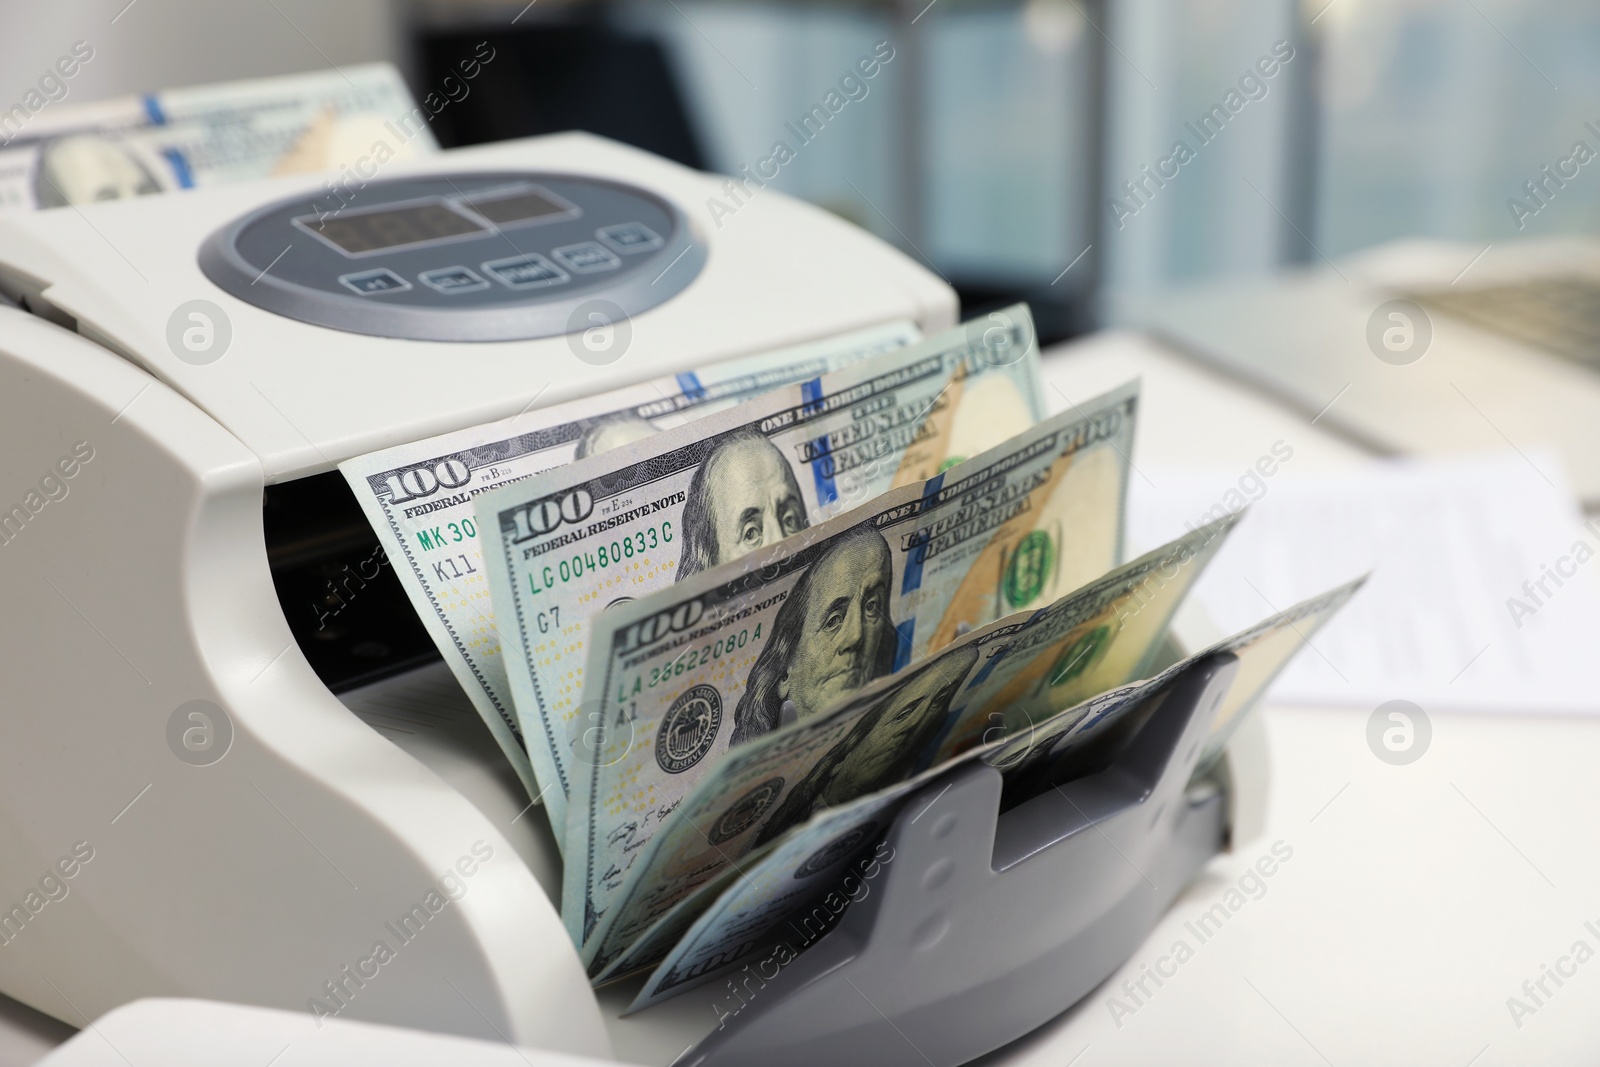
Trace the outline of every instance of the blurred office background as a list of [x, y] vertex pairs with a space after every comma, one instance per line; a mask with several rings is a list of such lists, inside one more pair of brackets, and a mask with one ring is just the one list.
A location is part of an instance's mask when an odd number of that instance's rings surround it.
[[[0, 9], [0, 100], [15, 100], [73, 39], [90, 39], [98, 54], [73, 87], [78, 99], [380, 59], [396, 62], [419, 97], [438, 88], [456, 60], [487, 38], [498, 58], [434, 127], [445, 146], [572, 128], [592, 129], [703, 168], [731, 173], [766, 156], [780, 138], [879, 42], [891, 42], [894, 58], [773, 183], [849, 218], [924, 260], [958, 286], [969, 309], [1020, 297], [1032, 300], [1048, 337], [1066, 337], [1115, 318], [1125, 298], [1172, 284], [1314, 262], [1405, 235], [1491, 241], [1520, 232], [1508, 202], [1582, 140], [1600, 149], [1600, 54], [1600, 4], [1570, 0], [690, 0], [132, 0], [45, 5], [7, 0]], [[1594, 163], [1522, 224], [1521, 234], [1594, 233], [1600, 226]], [[1190, 132], [1212, 108], [1246, 100], [1207, 144]], [[1180, 138], [1195, 152], [1163, 185], [1145, 175], [1163, 167]]]

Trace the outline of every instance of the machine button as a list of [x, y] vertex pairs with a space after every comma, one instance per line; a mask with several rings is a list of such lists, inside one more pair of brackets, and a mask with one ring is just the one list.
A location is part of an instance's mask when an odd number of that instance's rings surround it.
[[618, 268], [621, 261], [610, 250], [595, 242], [591, 241], [555, 249], [551, 254], [564, 265], [577, 273], [584, 274], [610, 270]]
[[664, 239], [640, 222], [630, 222], [602, 228], [597, 231], [597, 237], [618, 252], [625, 254], [635, 254], [660, 248], [664, 243]]
[[489, 282], [462, 265], [424, 271], [418, 277], [422, 283], [443, 294], [452, 295], [489, 288]]
[[518, 289], [545, 287], [561, 284], [570, 280], [570, 276], [543, 255], [535, 253], [526, 255], [483, 263], [482, 268], [508, 287]]
[[392, 271], [385, 268], [341, 275], [338, 280], [344, 285], [360, 295], [366, 296], [390, 292], [406, 291], [412, 288], [411, 284]]

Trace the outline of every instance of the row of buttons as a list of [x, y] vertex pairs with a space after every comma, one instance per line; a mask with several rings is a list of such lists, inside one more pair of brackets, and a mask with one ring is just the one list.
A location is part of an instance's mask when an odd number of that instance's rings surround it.
[[[618, 269], [621, 262], [611, 249], [629, 255], [655, 250], [663, 245], [663, 238], [641, 223], [633, 222], [597, 229], [596, 234], [605, 245], [590, 241], [554, 249], [550, 255], [578, 275]], [[481, 269], [510, 289], [531, 289], [563, 284], [571, 278], [567, 271], [541, 254], [529, 254], [481, 263]], [[489, 282], [467, 267], [458, 265], [421, 272], [419, 281], [438, 292], [448, 295], [479, 291], [490, 287]], [[339, 276], [340, 283], [362, 296], [404, 291], [412, 288], [411, 283], [387, 267]]]

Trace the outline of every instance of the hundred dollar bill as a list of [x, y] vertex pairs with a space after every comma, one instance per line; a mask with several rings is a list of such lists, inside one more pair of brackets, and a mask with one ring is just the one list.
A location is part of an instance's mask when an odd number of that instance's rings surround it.
[[535, 721], [532, 745], [515, 714], [484, 568], [473, 497], [486, 490], [698, 419], [785, 384], [806, 379], [902, 347], [919, 336], [913, 323], [898, 322], [674, 375], [354, 458], [339, 465], [430, 635], [533, 797], [543, 794], [559, 842], [564, 829], [565, 794], [546, 740]]
[[[439, 150], [429, 124], [443, 97], [418, 107], [393, 65], [378, 63], [327, 71], [183, 88], [82, 104], [70, 102], [76, 76], [99, 63], [93, 42], [81, 41], [39, 83], [46, 93], [0, 113], [0, 208], [43, 208], [224, 184], [282, 174], [318, 172], [431, 155]], [[466, 58], [475, 68], [494, 56], [492, 47]]]
[[[1232, 515], [1111, 572], [1040, 610], [1014, 615], [978, 629], [893, 676], [881, 679], [791, 724], [735, 745], [691, 780], [663, 781], [655, 766], [632, 764], [639, 782], [657, 781], [658, 806], [644, 816], [655, 823], [653, 832], [628, 837], [641, 845], [619, 888], [607, 896], [595, 929], [579, 953], [590, 962], [592, 974], [601, 974], [669, 910], [724, 868], [822, 811], [908, 779], [951, 754], [1012, 735], [1010, 700], [1024, 699], [1039, 722], [1095, 693], [1138, 677], [1165, 633], [1167, 621], [1236, 520]], [[674, 722], [660, 725], [654, 745], [636, 742], [649, 756], [673, 752], [697, 722], [673, 735]], [[971, 722], [994, 723], [967, 745], [949, 745], [950, 727]], [[1070, 655], [1120, 615], [1136, 614], [1140, 625], [1112, 626], [1087, 655]], [[1141, 612], [1129, 612], [1149, 579], [1160, 574], [1166, 578]], [[803, 603], [806, 594], [795, 589], [791, 603]], [[712, 700], [708, 690], [695, 695], [702, 703]]]
[[604, 608], [638, 598], [795, 533], [834, 512], [877, 495], [900, 481], [919, 480], [951, 459], [947, 447], [954, 422], [985, 425], [995, 441], [1034, 421], [1042, 408], [1032, 321], [1025, 308], [1017, 307], [1003, 345], [992, 334], [961, 327], [893, 352], [775, 390], [687, 426], [577, 461], [478, 496], [475, 508], [484, 537], [488, 580], [507, 649], [510, 688], [555, 825], [582, 767], [573, 767], [572, 737], [592, 725], [579, 713], [584, 681], [587, 619]]
[[[1327, 592], [1184, 659], [1151, 679], [1112, 689], [1045, 720], [1042, 726], [1008, 736], [993, 734], [979, 746], [937, 764], [920, 775], [882, 787], [867, 796], [826, 807], [764, 849], [759, 848], [674, 906], [601, 977], [619, 976], [661, 960], [629, 1010], [636, 1010], [732, 971], [754, 968], [762, 980], [825, 932], [838, 912], [869, 893], [875, 872], [893, 861], [892, 849], [880, 842], [870, 864], [851, 869], [849, 861], [871, 846], [918, 790], [973, 756], [1001, 769], [1005, 778], [1004, 810], [1075, 775], [1066, 755], [1082, 751], [1117, 725], [1136, 729], [1154, 713], [1184, 675], [1214, 654], [1234, 654], [1240, 664], [1219, 709], [1249, 707], [1301, 646], [1357, 591], [1364, 579]], [[1213, 712], [1209, 750], [1220, 751], [1233, 718]], [[1209, 758], [1203, 753], [1196, 767], [1203, 770]]]
[[[764, 854], [753, 857], [707, 885], [662, 920], [612, 970], [618, 978], [654, 963], [655, 969], [628, 1008], [629, 1014], [735, 971], [752, 972], [763, 982], [831, 930], [850, 903], [858, 903], [876, 890], [875, 882], [895, 861], [894, 849], [881, 839], [910, 796], [928, 782], [922, 778], [826, 811], [789, 833]], [[740, 1001], [730, 997], [731, 1005], [719, 1018], [739, 1009]]]
[[1294, 606], [1220, 646], [1217, 650], [1234, 652], [1241, 660], [1238, 673], [1214, 716], [1210, 734], [1197, 763], [1202, 770], [1218, 757], [1246, 714], [1294, 656], [1361, 589], [1369, 575]]
[[1156, 710], [1185, 671], [1201, 661], [1221, 653], [1237, 657], [1238, 669], [1213, 715], [1207, 740], [1196, 763], [1197, 772], [1205, 769], [1220, 755], [1245, 711], [1253, 705], [1292, 659], [1365, 583], [1365, 576], [1300, 603], [1249, 628], [1189, 656], [1147, 681], [1103, 692], [1078, 707], [1016, 737], [1027, 742], [1007, 771], [1006, 808], [1058, 783], [1070, 779], [1088, 767], [1087, 756], [1095, 751], [1096, 743], [1116, 732], [1135, 729]]
[[1239, 517], [1228, 516], [1195, 530], [1043, 608], [1012, 628], [998, 623], [963, 643], [980, 649], [982, 665], [965, 684], [929, 760], [936, 763], [995, 736], [1018, 736], [1086, 699], [1126, 680], [1148, 676], [1174, 614]]
[[[1040, 425], [925, 482], [906, 486], [766, 550], [595, 618], [584, 698], [603, 729], [583, 762], [569, 817], [564, 912], [576, 941], [592, 950], [597, 924], [657, 828], [694, 784], [728, 750], [794, 720], [806, 721], [866, 684], [916, 659], [966, 627], [984, 625], [1007, 611], [1010, 583], [1036, 598], [1102, 573], [1115, 562], [1137, 393], [1134, 383]], [[1049, 554], [1049, 570], [1009, 583], [1019, 552], [1062, 496], [1089, 498], [1082, 524], [1027, 563]], [[977, 596], [966, 579], [972, 566], [989, 565], [989, 592]]]

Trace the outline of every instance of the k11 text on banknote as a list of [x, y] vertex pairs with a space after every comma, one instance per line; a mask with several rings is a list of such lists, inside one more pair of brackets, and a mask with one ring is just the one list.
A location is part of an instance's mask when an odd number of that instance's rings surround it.
[[581, 711], [587, 619], [613, 604], [633, 600], [803, 529], [822, 516], [888, 489], [912, 465], [942, 462], [958, 426], [971, 438], [983, 426], [992, 435], [1032, 421], [1042, 406], [1031, 320], [1021, 307], [1011, 310], [1020, 341], [996, 348], [964, 327], [769, 393], [704, 419], [482, 494], [475, 500], [490, 589], [508, 657], [503, 668], [543, 786], [549, 789], [552, 819], [582, 774], [587, 752], [574, 754], [571, 745], [595, 726]]
[[538, 722], [522, 723], [515, 715], [484, 569], [473, 498], [484, 490], [681, 425], [787, 383], [804, 379], [899, 348], [917, 338], [915, 326], [904, 321], [750, 357], [744, 357], [384, 450], [339, 465], [386, 552], [423, 624], [533, 797], [543, 794], [559, 842], [565, 819], [565, 790]]
[[[954, 634], [1104, 573], [1115, 562], [1137, 392], [1131, 384], [1039, 426], [920, 485], [910, 485], [747, 558], [748, 566], [725, 566], [608, 612], [595, 620], [585, 701], [600, 715], [604, 731], [582, 768], [570, 815], [564, 905], [576, 939], [587, 944], [606, 903], [627, 876], [628, 866], [691, 786], [732, 746], [777, 729], [782, 722], [809, 719], [869, 682], [911, 662]], [[1042, 534], [1048, 544], [1030, 555], [1018, 549]], [[987, 588], [969, 580], [974, 565], [987, 569]], [[1062, 512], [1075, 516], [1071, 525], [1056, 526]]]

